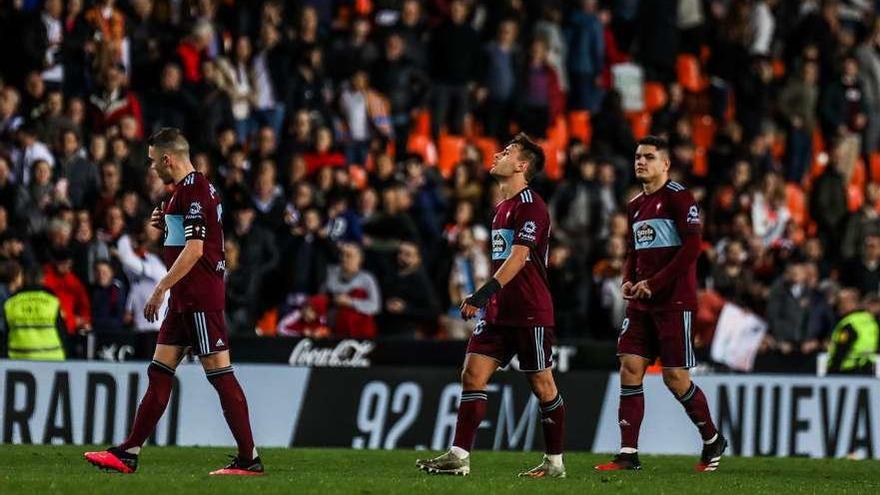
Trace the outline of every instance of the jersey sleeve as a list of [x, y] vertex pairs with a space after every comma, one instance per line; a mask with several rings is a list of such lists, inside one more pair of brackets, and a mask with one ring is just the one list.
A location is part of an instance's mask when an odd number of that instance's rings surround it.
[[699, 209], [693, 196], [687, 189], [673, 194], [672, 211], [677, 229], [681, 237], [693, 235], [700, 235], [702, 230], [702, 222]]
[[536, 203], [519, 203], [515, 213], [512, 226], [514, 233], [513, 245], [525, 245], [530, 248], [536, 248], [542, 235], [546, 232], [549, 227], [549, 218], [547, 210]]
[[188, 187], [184, 199], [182, 206], [186, 211], [183, 218], [184, 234], [185, 241], [194, 240], [205, 240], [207, 236], [207, 225], [205, 208], [209, 206], [208, 202], [207, 187], [204, 183], [200, 184], [196, 183]]

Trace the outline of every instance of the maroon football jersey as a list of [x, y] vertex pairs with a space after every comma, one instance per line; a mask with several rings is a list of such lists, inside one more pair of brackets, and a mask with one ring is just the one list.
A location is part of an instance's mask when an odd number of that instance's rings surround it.
[[486, 309], [485, 320], [491, 324], [532, 327], [537, 326], [554, 326], [554, 313], [547, 275], [547, 266], [549, 251], [550, 219], [547, 207], [543, 200], [529, 188], [525, 189], [498, 205], [493, 219], [491, 232], [493, 273], [498, 270], [511, 253], [514, 244], [527, 246], [530, 251], [527, 263], [516, 276], [490, 299]]
[[176, 185], [173, 195], [166, 205], [165, 214], [165, 230], [163, 256], [166, 265], [170, 268], [182, 251], [187, 240], [196, 239], [203, 240], [203, 255], [186, 275], [171, 288], [170, 293], [169, 310], [177, 312], [188, 311], [222, 311], [225, 307], [225, 292], [224, 288], [225, 260], [222, 224], [222, 207], [219, 195], [203, 174], [196, 172], [192, 172]]
[[[701, 223], [699, 211], [693, 196], [685, 187], [675, 181], [670, 181], [652, 194], [640, 193], [628, 203], [627, 210], [630, 228], [628, 243], [628, 266], [632, 267], [632, 272], [624, 275], [625, 279], [634, 283], [651, 278], [669, 264], [680, 248], [686, 236], [701, 235]], [[672, 280], [661, 289], [656, 290], [652, 287], [652, 298], [628, 301], [631, 308], [648, 310], [696, 310], [697, 292], [696, 259], [688, 266], [684, 275]]]

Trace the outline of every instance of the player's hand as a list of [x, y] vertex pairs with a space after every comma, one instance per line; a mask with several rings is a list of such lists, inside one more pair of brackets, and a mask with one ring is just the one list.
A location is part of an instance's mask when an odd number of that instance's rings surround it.
[[632, 287], [631, 292], [634, 298], [639, 299], [649, 299], [653, 296], [650, 288], [649, 288], [647, 280], [644, 280], [639, 282]]
[[464, 320], [468, 320], [476, 316], [477, 311], [478, 312], [479, 308], [468, 303], [470, 295], [460, 304], [460, 314]]
[[622, 293], [623, 298], [627, 300], [634, 299], [634, 296], [632, 292], [633, 285], [630, 281], [626, 281], [621, 287]]
[[150, 219], [150, 223], [154, 228], [162, 230], [164, 229], [164, 216], [165, 202], [162, 202], [160, 207], [157, 207], [152, 211]]
[[159, 318], [158, 312], [164, 300], [165, 290], [157, 286], [156, 288], [148, 300], [144, 308], [144, 317], [151, 323], [158, 320]]

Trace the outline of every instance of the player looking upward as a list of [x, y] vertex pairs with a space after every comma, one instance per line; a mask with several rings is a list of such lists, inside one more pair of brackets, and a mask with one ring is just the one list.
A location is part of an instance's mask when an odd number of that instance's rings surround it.
[[619, 413], [621, 449], [611, 462], [597, 466], [597, 470], [641, 469], [638, 454], [638, 436], [644, 413], [642, 382], [647, 368], [658, 356], [662, 362], [664, 383], [679, 401], [701, 434], [704, 443], [701, 458], [696, 467], [697, 471], [715, 471], [728, 442], [715, 428], [704, 393], [691, 381], [689, 369], [696, 365], [692, 344], [692, 316], [697, 304], [696, 262], [701, 249], [701, 218], [693, 196], [683, 185], [669, 179], [670, 158], [668, 144], [664, 139], [649, 136], [639, 140], [635, 155], [635, 175], [644, 190], [628, 203], [627, 210], [630, 228], [622, 291], [628, 303], [618, 342], [621, 387]]
[[562, 458], [565, 420], [565, 407], [551, 372], [554, 316], [546, 270], [549, 247], [550, 219], [546, 203], [529, 187], [528, 182], [544, 167], [543, 149], [521, 133], [495, 156], [491, 174], [500, 184], [503, 201], [498, 204], [492, 223], [492, 261], [495, 276], [461, 303], [461, 314], [466, 319], [476, 316], [478, 310], [485, 307], [484, 319], [478, 324], [469, 341], [461, 380], [462, 390], [453, 445], [448, 452], [436, 458], [417, 461], [417, 466], [428, 473], [466, 475], [470, 472], [470, 454], [477, 430], [486, 413], [488, 381], [497, 369], [508, 364], [514, 355], [518, 356], [520, 368], [524, 372], [540, 405], [546, 452], [540, 465], [519, 475], [537, 478], [566, 476]]
[[153, 359], [148, 368], [149, 385], [138, 409], [129, 437], [121, 444], [101, 452], [86, 452], [84, 457], [96, 466], [125, 473], [136, 471], [141, 447], [154, 430], [169, 401], [175, 370], [188, 349], [199, 358], [209, 381], [217, 391], [224, 415], [238, 447], [238, 454], [227, 467], [209, 473], [229, 475], [258, 475], [264, 472], [253, 441], [246, 398], [234, 375], [230, 360], [224, 314], [225, 301], [222, 208], [219, 194], [204, 176], [195, 170], [190, 160], [188, 142], [178, 129], [166, 128], [155, 132], [149, 141], [148, 156], [151, 165], [166, 184], [176, 184], [173, 194], [167, 205], [154, 209], [151, 220], [154, 227], [164, 229], [163, 259], [170, 269], [157, 285], [144, 310], [147, 321], [155, 321], [166, 292], [170, 290], [169, 307], [161, 327]]

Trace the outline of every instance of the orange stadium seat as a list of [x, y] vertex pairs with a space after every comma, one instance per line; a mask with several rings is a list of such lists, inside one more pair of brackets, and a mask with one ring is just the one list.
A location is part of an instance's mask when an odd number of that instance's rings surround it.
[[568, 145], [569, 139], [568, 126], [564, 117], [558, 117], [555, 122], [551, 124], [547, 131], [547, 138], [557, 147], [564, 150]]
[[855, 212], [861, 207], [865, 200], [864, 195], [864, 189], [858, 187], [852, 184], [847, 186], [847, 198], [848, 208], [850, 212]]
[[576, 138], [589, 145], [591, 141], [592, 133], [590, 114], [588, 111], [571, 111], [568, 115], [569, 132], [570, 136]]
[[706, 149], [701, 147], [696, 147], [694, 151], [694, 156], [692, 173], [698, 177], [705, 177], [708, 175], [709, 169], [707, 153]]
[[695, 146], [707, 149], [711, 146], [714, 140], [714, 136], [716, 131], [716, 125], [713, 118], [708, 115], [699, 115], [694, 117], [692, 122], [693, 134], [693, 141]]
[[695, 56], [691, 54], [681, 54], [677, 56], [676, 64], [677, 80], [685, 90], [691, 92], [701, 92], [705, 89], [707, 85], [703, 77], [699, 59]]
[[867, 175], [866, 174], [866, 168], [863, 160], [860, 158], [856, 160], [856, 163], [853, 169], [849, 184], [859, 189], [864, 190], [866, 186]]
[[795, 223], [800, 226], [804, 226], [808, 219], [805, 194], [802, 188], [798, 184], [790, 183], [786, 183], [786, 203], [789, 210]]
[[418, 154], [428, 165], [437, 165], [437, 151], [435, 146], [429, 135], [415, 134], [411, 134], [408, 140], [407, 147], [408, 152]]
[[627, 117], [630, 123], [634, 138], [638, 140], [649, 134], [651, 125], [651, 114], [646, 111], [644, 112], [636, 112], [627, 114]]
[[481, 152], [483, 159], [483, 164], [487, 169], [491, 167], [493, 160], [493, 155], [500, 149], [498, 141], [496, 139], [489, 137], [476, 137], [470, 140]]
[[439, 141], [439, 157], [438, 166], [440, 171], [444, 177], [449, 177], [454, 167], [461, 159], [464, 146], [466, 142], [464, 137], [455, 135], [441, 134]]
[[418, 135], [429, 136], [431, 133], [431, 116], [429, 110], [420, 110], [414, 118], [411, 131], [411, 135]]
[[662, 108], [666, 105], [668, 99], [666, 90], [662, 83], [654, 82], [647, 82], [644, 86], [644, 91], [645, 111], [653, 113]]
[[559, 180], [562, 176], [562, 168], [560, 164], [558, 152], [560, 150], [554, 144], [548, 140], [541, 140], [539, 143], [543, 149], [545, 154], [545, 165], [544, 172], [547, 176], [549, 178], [553, 180]]

